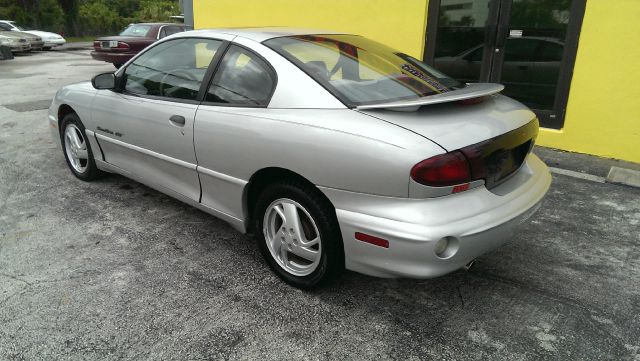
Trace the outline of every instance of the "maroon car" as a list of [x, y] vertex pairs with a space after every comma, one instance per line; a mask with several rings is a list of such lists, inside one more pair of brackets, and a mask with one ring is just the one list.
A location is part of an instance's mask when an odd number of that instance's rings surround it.
[[118, 68], [146, 47], [158, 40], [165, 37], [182, 31], [189, 30], [184, 24], [168, 23], [140, 23], [130, 25], [126, 28], [117, 36], [103, 37], [99, 38], [94, 41], [94, 51], [90, 52], [93, 59], [113, 63], [116, 68]]

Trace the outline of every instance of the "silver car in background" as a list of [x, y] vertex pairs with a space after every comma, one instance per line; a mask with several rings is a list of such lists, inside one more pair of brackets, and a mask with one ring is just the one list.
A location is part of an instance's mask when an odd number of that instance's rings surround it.
[[58, 91], [48, 113], [53, 138], [59, 143], [73, 175], [88, 182], [106, 171], [122, 174], [225, 220], [241, 232], [254, 232], [260, 249], [270, 267], [285, 281], [300, 288], [311, 288], [348, 269], [373, 276], [423, 278], [439, 276], [454, 271], [509, 240], [517, 226], [533, 214], [549, 187], [551, 178], [546, 165], [531, 152], [539, 127], [534, 113], [520, 103], [499, 94], [503, 87], [496, 84], [461, 84], [416, 59], [363, 37], [337, 33], [273, 28], [200, 30], [173, 35], [144, 50], [115, 73], [98, 74], [93, 81], [66, 86]]

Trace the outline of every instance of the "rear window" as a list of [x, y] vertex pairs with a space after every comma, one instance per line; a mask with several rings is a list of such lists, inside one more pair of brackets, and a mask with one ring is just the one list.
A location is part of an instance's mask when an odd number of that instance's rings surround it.
[[441, 73], [411, 56], [398, 52], [386, 46], [359, 36], [351, 35], [303, 35], [270, 39], [263, 43], [291, 61], [324, 86], [347, 105], [354, 106], [413, 99], [445, 92], [463, 86], [458, 82]]
[[142, 37], [146, 37], [151, 27], [150, 25], [143, 25], [134, 24], [130, 25], [122, 31], [119, 35], [121, 36]]

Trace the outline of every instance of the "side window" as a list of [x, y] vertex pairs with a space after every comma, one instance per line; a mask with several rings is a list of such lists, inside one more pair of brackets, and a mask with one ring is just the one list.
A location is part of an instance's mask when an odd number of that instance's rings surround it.
[[255, 54], [238, 46], [232, 45], [227, 52], [221, 62], [220, 66], [213, 79], [206, 96], [206, 101], [217, 103], [222, 103], [232, 105], [267, 106], [276, 84], [275, 74], [264, 61]]
[[179, 27], [175, 26], [163, 26], [160, 31], [159, 38], [161, 39], [165, 37], [169, 36], [182, 31], [183, 30]]
[[480, 62], [482, 59], [484, 49], [482, 46], [465, 55], [463, 59], [469, 61], [476, 62]]
[[539, 44], [539, 40], [525, 39], [508, 39], [506, 45], [504, 61], [507, 62], [533, 62], [536, 49]]
[[0, 23], [0, 29], [8, 31], [9, 31], [13, 28], [9, 25], [4, 23]]
[[558, 62], [562, 60], [563, 50], [563, 46], [557, 43], [549, 42], [544, 42], [541, 48], [539, 51], [539, 55], [537, 61], [546, 62]]
[[223, 41], [218, 40], [194, 38], [183, 38], [164, 42], [147, 50], [125, 69], [123, 79], [124, 91], [139, 95], [147, 95], [180, 99], [196, 100], [200, 87], [210, 63]]

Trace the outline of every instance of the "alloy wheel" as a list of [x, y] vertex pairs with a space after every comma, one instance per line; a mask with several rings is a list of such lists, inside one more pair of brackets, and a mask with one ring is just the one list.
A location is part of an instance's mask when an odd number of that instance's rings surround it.
[[82, 174], [87, 170], [88, 164], [88, 154], [87, 145], [82, 131], [74, 124], [68, 124], [65, 130], [65, 151], [71, 167], [78, 173]]
[[297, 276], [305, 276], [311, 274], [319, 265], [321, 258], [322, 246], [318, 229], [315, 222], [307, 210], [298, 203], [290, 199], [283, 198], [273, 201], [266, 210], [263, 222], [263, 231], [267, 247], [278, 265], [291, 274]]

